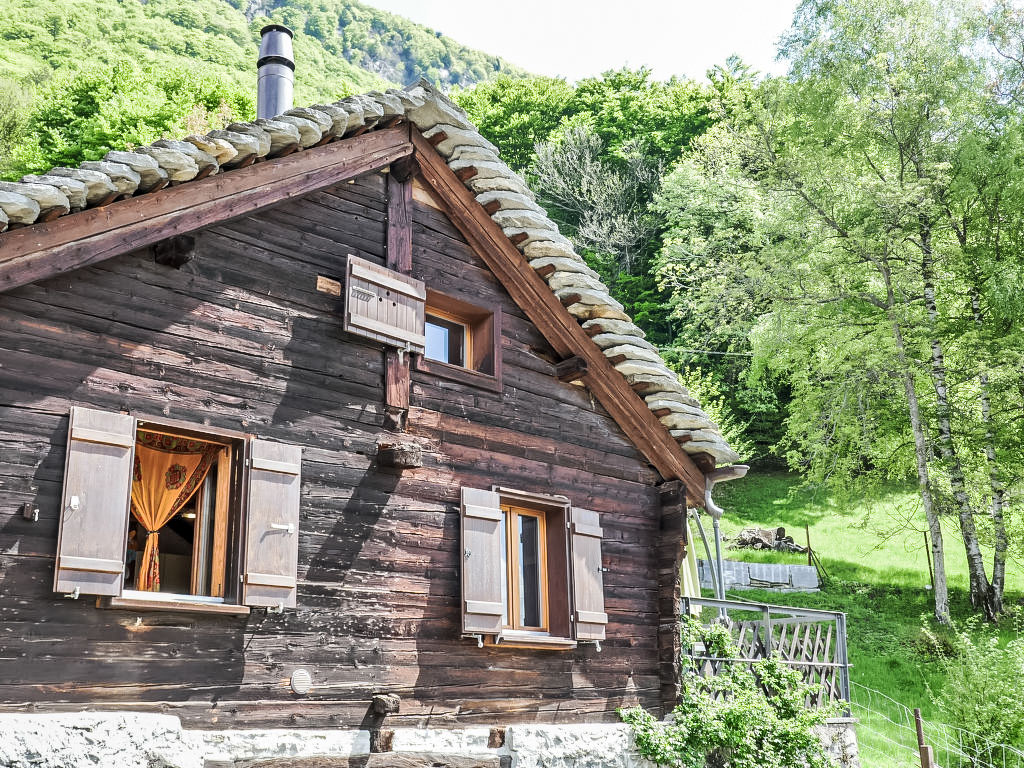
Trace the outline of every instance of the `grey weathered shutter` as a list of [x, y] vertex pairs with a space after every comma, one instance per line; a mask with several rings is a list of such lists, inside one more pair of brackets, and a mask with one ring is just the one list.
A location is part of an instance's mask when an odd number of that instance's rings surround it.
[[425, 336], [425, 310], [426, 290], [424, 282], [351, 255], [348, 259], [344, 318], [343, 327], [345, 331], [420, 353], [424, 352]]
[[605, 625], [609, 622], [604, 607], [603, 574], [601, 547], [602, 532], [598, 512], [574, 507], [571, 510], [571, 538], [573, 615], [576, 640], [603, 640], [605, 636]]
[[55, 592], [116, 596], [121, 593], [123, 578], [131, 478], [135, 436], [135, 421], [131, 416], [76, 407], [71, 409], [58, 540], [54, 587]]
[[504, 622], [502, 555], [505, 547], [502, 522], [504, 517], [498, 492], [464, 487], [462, 491], [462, 560], [463, 632], [495, 634], [502, 630]]
[[301, 447], [256, 439], [249, 443], [248, 487], [242, 584], [242, 602], [249, 606], [296, 607], [296, 598], [300, 491]]

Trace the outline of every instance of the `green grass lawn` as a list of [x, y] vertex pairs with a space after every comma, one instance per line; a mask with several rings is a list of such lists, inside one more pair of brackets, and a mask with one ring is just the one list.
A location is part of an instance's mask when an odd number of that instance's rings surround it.
[[[940, 720], [929, 698], [928, 685], [938, 689], [944, 681], [932, 646], [921, 628], [936, 625], [930, 618], [933, 606], [923, 535], [925, 523], [915, 488], [895, 485], [873, 496], [853, 503], [841, 503], [827, 493], [802, 487], [799, 479], [790, 473], [752, 470], [748, 477], [719, 487], [714, 498], [726, 510], [722, 522], [723, 533], [730, 537], [744, 527], [783, 528], [799, 543], [804, 543], [804, 526], [808, 526], [811, 543], [830, 577], [820, 593], [783, 593], [760, 590], [730, 591], [729, 598], [841, 611], [848, 615], [848, 642], [852, 681], [883, 693], [910, 708], [921, 707], [925, 719]], [[951, 524], [945, 530], [945, 546], [952, 615], [959, 622], [973, 614], [967, 595], [968, 582], [964, 552], [957, 528]], [[859, 735], [873, 753], [893, 752], [893, 761], [881, 761], [876, 753], [867, 766], [904, 764], [896, 760], [896, 747], [885, 742], [886, 736], [897, 736], [885, 722], [869, 722]], [[806, 555], [725, 549], [725, 557], [756, 561], [806, 563]], [[1006, 605], [1020, 603], [1024, 586], [1024, 569], [1016, 561], [1008, 567]]]

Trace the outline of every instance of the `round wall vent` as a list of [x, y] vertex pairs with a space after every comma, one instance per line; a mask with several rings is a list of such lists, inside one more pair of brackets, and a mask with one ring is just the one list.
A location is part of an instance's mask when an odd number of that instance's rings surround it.
[[312, 678], [310, 672], [302, 667], [293, 671], [290, 680], [290, 685], [293, 692], [298, 695], [305, 695], [311, 690], [312, 684]]

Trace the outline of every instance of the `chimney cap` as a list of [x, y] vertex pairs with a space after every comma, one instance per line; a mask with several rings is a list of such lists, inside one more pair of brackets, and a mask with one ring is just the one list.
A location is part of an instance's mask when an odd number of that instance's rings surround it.
[[286, 26], [281, 24], [272, 23], [265, 26], [260, 30], [261, 37], [272, 31], [278, 31], [283, 32], [289, 35], [289, 37], [294, 37], [294, 34], [292, 30]]

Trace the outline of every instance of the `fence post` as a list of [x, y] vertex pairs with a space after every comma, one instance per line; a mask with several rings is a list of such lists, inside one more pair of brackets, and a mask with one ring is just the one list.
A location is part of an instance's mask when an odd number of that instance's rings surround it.
[[921, 768], [935, 768], [933, 748], [925, 744], [923, 728], [923, 722], [920, 708], [914, 708], [914, 716]]

